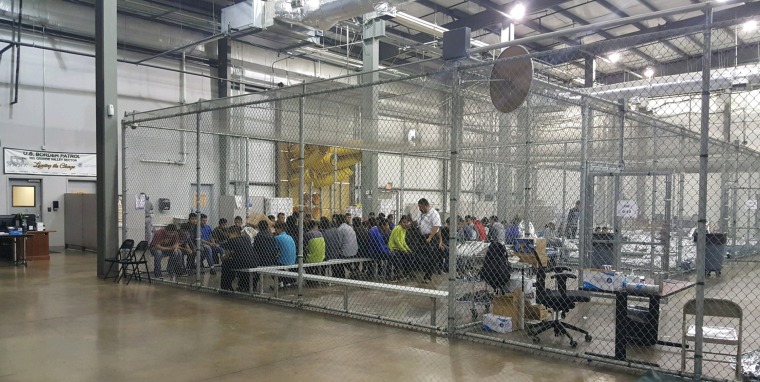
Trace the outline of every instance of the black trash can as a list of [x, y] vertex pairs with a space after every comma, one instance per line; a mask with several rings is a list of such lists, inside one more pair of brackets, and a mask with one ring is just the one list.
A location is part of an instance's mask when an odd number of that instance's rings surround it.
[[658, 323], [654, 316], [649, 310], [648, 306], [629, 305], [627, 309], [627, 316], [624, 328], [624, 335], [628, 344], [632, 344], [642, 346], [651, 346], [656, 344], [658, 335]]
[[[714, 272], [719, 275], [721, 274], [723, 262], [725, 257], [726, 251], [727, 235], [723, 233], [708, 233], [706, 236], [705, 259], [705, 272], [708, 274]], [[695, 233], [694, 237], [694, 241], [697, 242], [697, 236]]]
[[592, 233], [592, 255], [590, 256], [589, 267], [597, 269], [602, 269], [604, 265], [614, 265], [614, 233]]

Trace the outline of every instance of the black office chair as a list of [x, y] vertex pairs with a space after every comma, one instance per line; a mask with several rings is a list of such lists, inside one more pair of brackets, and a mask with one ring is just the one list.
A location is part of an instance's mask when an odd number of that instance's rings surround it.
[[512, 270], [508, 261], [508, 251], [504, 245], [496, 241], [492, 241], [489, 246], [484, 259], [482, 267], [479, 273], [479, 277], [490, 286], [493, 288], [496, 294], [503, 294], [507, 292]]
[[[104, 280], [106, 280], [112, 269], [115, 264], [120, 264], [129, 257], [131, 253], [134, 246], [134, 240], [130, 239], [126, 239], [122, 243], [117, 252], [113, 258], [106, 258], [105, 261], [111, 263], [107, 271], [104, 275]], [[114, 276], [116, 282], [121, 275], [121, 270], [116, 276]]]
[[[569, 273], [572, 269], [565, 267], [543, 267], [538, 255], [535, 254], [537, 262], [539, 266], [536, 273], [536, 302], [543, 305], [547, 308], [552, 310], [552, 321], [546, 321], [527, 327], [527, 331], [532, 337], [534, 343], [540, 342], [538, 335], [553, 328], [554, 336], [567, 336], [570, 340], [570, 347], [575, 348], [578, 344], [569, 333], [568, 330], [575, 331], [585, 335], [584, 340], [589, 343], [593, 338], [588, 331], [562, 321], [568, 312], [574, 308], [576, 303], [585, 302], [590, 302], [590, 295], [582, 291], [567, 291], [567, 279], [577, 279], [576, 275]], [[555, 273], [550, 277], [556, 281], [557, 290], [546, 290], [546, 277], [547, 273]]]

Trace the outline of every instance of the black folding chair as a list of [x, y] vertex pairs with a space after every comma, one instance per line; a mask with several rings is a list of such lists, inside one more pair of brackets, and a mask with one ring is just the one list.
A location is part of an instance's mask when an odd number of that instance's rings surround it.
[[[126, 239], [122, 243], [117, 252], [113, 258], [106, 258], [105, 261], [111, 264], [110, 265], [107, 271], [104, 275], [104, 280], [108, 279], [110, 273], [112, 269], [115, 264], [121, 264], [123, 260], [127, 259], [130, 255], [134, 246], [134, 240], [130, 239]], [[118, 279], [121, 275], [121, 271], [113, 278]]]
[[[135, 275], [137, 280], [142, 281], [142, 273], [140, 270], [140, 265], [143, 265], [150, 284], [152, 281], [145, 256], [149, 246], [147, 241], [141, 241], [125, 261], [122, 262], [123, 266], [120, 278], [126, 275], [127, 277], [127, 285]], [[131, 267], [129, 274], [127, 276], [127, 270]], [[141, 254], [139, 258], [137, 257], [138, 253]]]

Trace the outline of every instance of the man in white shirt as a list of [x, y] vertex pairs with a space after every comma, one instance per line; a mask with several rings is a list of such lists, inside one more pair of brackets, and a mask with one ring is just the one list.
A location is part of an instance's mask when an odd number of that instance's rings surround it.
[[445, 248], [440, 232], [441, 224], [440, 214], [435, 209], [431, 208], [430, 204], [427, 199], [423, 198], [418, 201], [418, 207], [421, 214], [418, 220], [418, 224], [420, 232], [424, 237], [427, 244], [426, 253], [421, 254], [429, 260], [428, 264], [422, 264], [425, 271], [423, 282], [429, 282], [433, 271], [439, 271], [443, 265], [441, 258], [442, 252]]

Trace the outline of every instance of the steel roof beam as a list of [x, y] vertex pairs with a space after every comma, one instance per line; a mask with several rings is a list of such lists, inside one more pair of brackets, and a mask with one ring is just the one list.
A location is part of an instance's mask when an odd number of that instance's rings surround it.
[[[648, 0], [640, 0], [638, 1], [650, 10], [655, 12], [661, 10], [656, 7]], [[692, 35], [688, 35], [687, 38], [693, 43], [702, 49], [703, 45], [702, 42], [697, 39]], [[663, 18], [667, 23], [671, 23], [676, 20], [671, 16], [664, 16]]]
[[[596, 2], [615, 14], [620, 17], [629, 17], [629, 14], [621, 10], [617, 7], [613, 5], [606, 0], [596, 0]], [[668, 48], [674, 51], [680, 55], [685, 57], [690, 56], [685, 52], [677, 47], [669, 41], [666, 40], [661, 43]], [[631, 24], [635, 27], [640, 30], [647, 29], [647, 26], [640, 22], [635, 22]], [[604, 34], [613, 37], [604, 37], [607, 38], [613, 38], [615, 37], [605, 31]]]
[[[486, 10], [469, 16], [468, 18], [458, 20], [442, 26], [448, 29], [455, 29], [463, 27], [469, 27], [473, 30], [482, 29], [505, 21], [505, 14], [508, 14], [513, 6], [520, 1], [514, 0], [501, 5], [492, 4], [490, 8], [482, 5]], [[527, 13], [532, 14], [538, 12], [569, 2], [571, 0], [533, 0], [528, 5]]]

